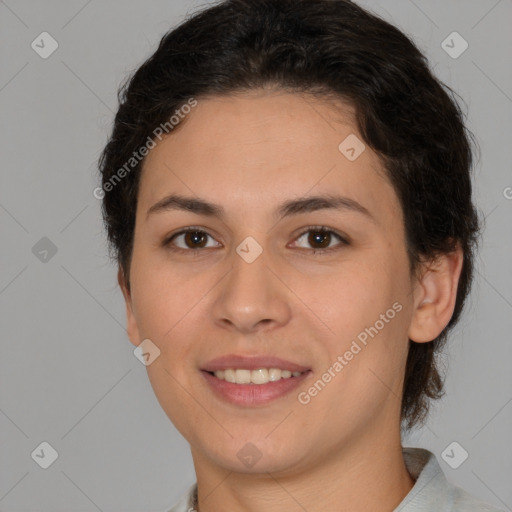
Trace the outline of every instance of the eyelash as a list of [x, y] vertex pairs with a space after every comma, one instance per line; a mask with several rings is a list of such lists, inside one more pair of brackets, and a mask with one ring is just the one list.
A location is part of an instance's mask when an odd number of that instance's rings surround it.
[[[336, 230], [330, 229], [324, 226], [309, 226], [293, 240], [298, 240], [304, 235], [310, 232], [318, 232], [324, 234], [333, 234], [342, 242], [333, 247], [322, 249], [301, 249], [303, 250], [310, 251], [314, 254], [323, 254], [338, 250], [342, 247], [350, 244], [347, 238]], [[190, 248], [186, 249], [174, 246], [171, 242], [177, 237], [190, 232], [198, 232], [213, 238], [203, 228], [192, 226], [169, 236], [163, 241], [162, 246], [166, 247], [173, 252], [186, 253], [196, 253], [192, 256], [199, 256], [202, 248], [194, 249]]]

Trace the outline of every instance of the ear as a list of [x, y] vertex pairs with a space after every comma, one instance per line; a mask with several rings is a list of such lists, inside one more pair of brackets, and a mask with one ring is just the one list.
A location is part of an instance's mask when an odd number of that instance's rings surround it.
[[427, 265], [422, 269], [421, 278], [417, 283], [415, 290], [414, 311], [408, 335], [411, 340], [419, 343], [432, 341], [438, 336], [450, 321], [455, 307], [458, 284], [463, 263], [463, 252], [458, 244], [456, 250], [450, 253], [441, 254], [434, 262]]
[[123, 270], [119, 268], [117, 277], [118, 279], [118, 283], [122, 291], [126, 306], [127, 326], [126, 332], [130, 340], [133, 345], [138, 346], [141, 342], [139, 331], [134, 313], [130, 290], [126, 283]]

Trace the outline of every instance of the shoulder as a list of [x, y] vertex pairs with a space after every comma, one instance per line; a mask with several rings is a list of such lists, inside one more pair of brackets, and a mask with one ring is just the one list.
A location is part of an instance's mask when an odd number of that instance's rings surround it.
[[403, 455], [406, 466], [411, 476], [415, 481], [415, 485], [394, 512], [428, 512], [434, 510], [446, 512], [504, 512], [504, 511], [480, 500], [461, 488], [448, 481], [435, 455], [428, 450], [421, 448], [403, 447]]
[[166, 512], [196, 512], [194, 507], [195, 499], [195, 495], [197, 487], [197, 482], [190, 486], [185, 495], [183, 495], [179, 501], [169, 510]]
[[500, 509], [493, 506], [478, 499], [460, 487], [452, 486], [453, 497], [452, 510], [454, 512], [504, 512], [504, 509]]

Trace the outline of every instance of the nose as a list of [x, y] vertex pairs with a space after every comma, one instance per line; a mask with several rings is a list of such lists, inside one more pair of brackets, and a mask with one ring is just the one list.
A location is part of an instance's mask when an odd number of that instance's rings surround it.
[[223, 327], [245, 334], [256, 333], [262, 330], [268, 330], [283, 326], [289, 321], [291, 314], [289, 299], [286, 288], [269, 267], [264, 256], [265, 251], [255, 260], [249, 263], [241, 257], [234, 250], [232, 258], [232, 268], [221, 282], [217, 288], [217, 294], [213, 306], [213, 312], [215, 323]]

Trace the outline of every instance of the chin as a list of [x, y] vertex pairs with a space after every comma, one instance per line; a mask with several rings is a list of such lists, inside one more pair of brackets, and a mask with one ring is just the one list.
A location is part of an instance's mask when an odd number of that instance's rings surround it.
[[296, 471], [306, 455], [297, 452], [297, 446], [304, 446], [304, 442], [294, 442], [288, 435], [287, 442], [283, 439], [265, 439], [265, 434], [253, 437], [254, 441], [247, 440], [247, 434], [242, 438], [230, 438], [225, 443], [212, 441], [211, 437], [203, 446], [202, 451], [210, 459], [212, 463], [229, 471], [251, 474], [268, 473], [291, 473]]

